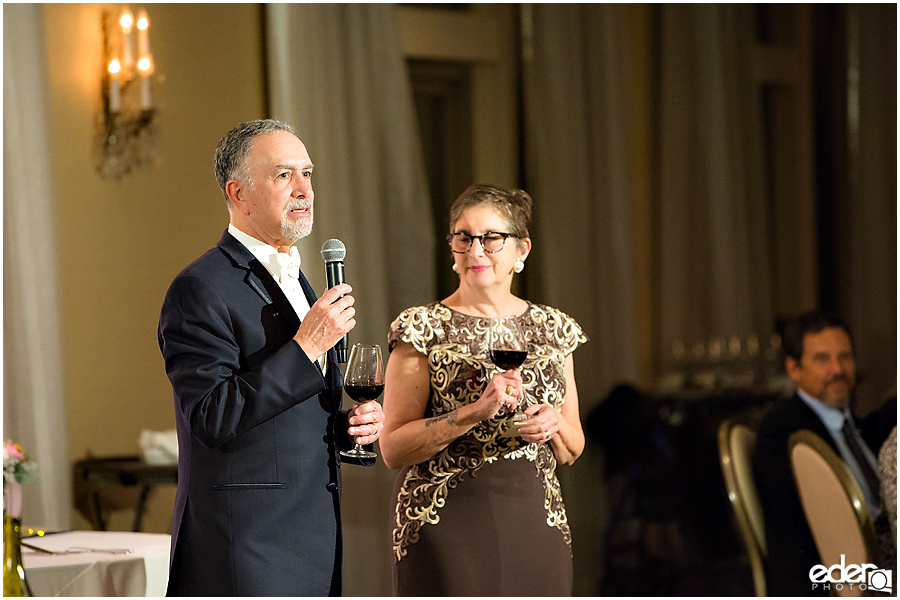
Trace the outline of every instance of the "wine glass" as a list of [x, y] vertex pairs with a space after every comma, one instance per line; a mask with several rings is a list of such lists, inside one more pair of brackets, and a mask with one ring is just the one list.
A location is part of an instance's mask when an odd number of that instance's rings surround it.
[[[527, 348], [524, 335], [515, 317], [505, 317], [492, 320], [490, 331], [490, 354], [492, 362], [499, 368], [506, 370], [519, 368], [524, 362], [527, 356]], [[524, 398], [519, 398], [516, 409], [512, 417], [514, 424], [528, 418], [521, 410], [521, 402]]]
[[[379, 345], [354, 344], [350, 352], [347, 364], [344, 382], [344, 390], [356, 403], [361, 403], [378, 398], [384, 391], [384, 368], [381, 349]], [[355, 447], [350, 450], [340, 452], [342, 456], [360, 458], [375, 458], [377, 454], [366, 450], [356, 441]]]

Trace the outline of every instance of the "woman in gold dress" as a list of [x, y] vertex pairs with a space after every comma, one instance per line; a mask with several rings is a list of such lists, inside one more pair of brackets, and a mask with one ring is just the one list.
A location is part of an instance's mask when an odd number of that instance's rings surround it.
[[[562, 311], [514, 296], [511, 291], [513, 276], [521, 271], [533, 245], [529, 236], [532, 200], [526, 192], [476, 184], [465, 191], [451, 206], [449, 244], [461, 285], [445, 300], [404, 310], [391, 325], [384, 400], [385, 428], [379, 445], [386, 465], [399, 470], [391, 509], [394, 595], [439, 596], [562, 596], [572, 594], [571, 535], [555, 469], [558, 464], [571, 464], [582, 453], [585, 441], [579, 417], [572, 353], [586, 338], [577, 323]], [[493, 319], [513, 316], [527, 340], [527, 358], [520, 368], [505, 370], [491, 362], [488, 335]], [[528, 417], [521, 426], [512, 427], [516, 406]]]

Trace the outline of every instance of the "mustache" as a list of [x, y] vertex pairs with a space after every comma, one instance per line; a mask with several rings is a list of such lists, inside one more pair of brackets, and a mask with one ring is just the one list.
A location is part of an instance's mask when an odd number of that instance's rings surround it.
[[290, 203], [285, 207], [285, 212], [289, 212], [296, 209], [308, 208], [312, 206], [311, 202], [303, 200], [299, 200]]
[[837, 375], [833, 377], [826, 381], [826, 385], [829, 384], [837, 382], [842, 381], [848, 385], [850, 384], [850, 381], [848, 377], [843, 375]]

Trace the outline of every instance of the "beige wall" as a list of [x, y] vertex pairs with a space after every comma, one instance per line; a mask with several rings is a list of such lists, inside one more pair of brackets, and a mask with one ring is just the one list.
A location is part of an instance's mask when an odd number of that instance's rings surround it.
[[[158, 165], [140, 169], [118, 181], [101, 179], [91, 164], [96, 119], [100, 104], [100, 80], [102, 65], [101, 13], [105, 5], [95, 4], [47, 4], [45, 14], [52, 134], [52, 173], [58, 206], [55, 213], [59, 267], [64, 366], [70, 458], [74, 461], [91, 453], [98, 456], [137, 453], [141, 430], [166, 430], [174, 427], [173, 400], [156, 339], [159, 311], [165, 291], [176, 273], [217, 241], [229, 219], [213, 175], [213, 149], [225, 131], [240, 121], [264, 116], [260, 5], [228, 4], [147, 4], [151, 22], [150, 44], [157, 66], [153, 92], [158, 113]], [[174, 490], [159, 489], [145, 520], [145, 530], [169, 532]], [[122, 514], [125, 529], [132, 516]]]

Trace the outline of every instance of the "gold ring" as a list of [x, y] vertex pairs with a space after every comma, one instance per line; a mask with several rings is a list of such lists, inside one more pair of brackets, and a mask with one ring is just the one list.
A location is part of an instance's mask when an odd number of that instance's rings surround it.
[[512, 396], [513, 387], [511, 385], [507, 385], [506, 390], [506, 395]]

